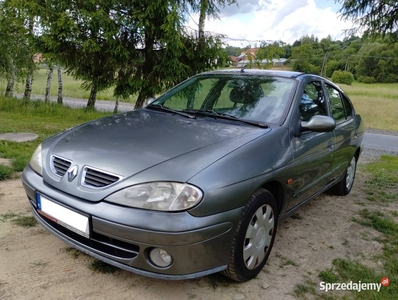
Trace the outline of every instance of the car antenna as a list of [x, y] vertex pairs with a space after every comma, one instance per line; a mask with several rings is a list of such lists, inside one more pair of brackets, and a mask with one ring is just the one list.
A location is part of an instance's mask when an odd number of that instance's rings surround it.
[[244, 73], [244, 71], [247, 66], [247, 64], [245, 64], [240, 71], [242, 73]]

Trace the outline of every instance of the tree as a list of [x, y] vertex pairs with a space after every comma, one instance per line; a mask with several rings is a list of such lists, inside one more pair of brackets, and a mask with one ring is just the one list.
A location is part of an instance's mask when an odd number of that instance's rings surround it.
[[58, 88], [57, 103], [62, 105], [63, 103], [63, 86], [62, 73], [62, 69], [61, 65], [59, 65], [57, 66]]
[[[114, 75], [122, 60], [116, 61], [119, 56], [118, 50], [122, 49], [118, 35], [118, 16], [113, 12], [120, 1], [50, 1], [34, 0], [35, 4], [34, 8], [40, 17], [41, 25], [40, 48], [46, 54], [50, 55], [58, 62], [66, 67], [68, 72], [78, 79], [83, 79], [83, 88], [90, 91], [87, 108], [94, 109], [97, 92], [112, 86], [115, 82]], [[62, 96], [58, 97], [58, 102], [62, 102]], [[58, 74], [61, 74], [59, 69]]]
[[[135, 108], [142, 107], [146, 99], [153, 97], [157, 94], [196, 73], [213, 68], [224, 63], [228, 58], [223, 48], [222, 37], [204, 32], [204, 25], [205, 17], [210, 15], [214, 17], [217, 12], [216, 4], [231, 3], [235, 1], [219, 0], [215, 1], [203, 0], [173, 1], [153, 0], [148, 2], [144, 1], [128, 2], [135, 8], [128, 12], [131, 19], [126, 19], [128, 26], [123, 27], [127, 31], [122, 35], [132, 36], [131, 28], [135, 28], [135, 39], [128, 49], [134, 49], [138, 51], [130, 51], [128, 62], [118, 71], [118, 79], [116, 84], [115, 95], [125, 97], [131, 94], [138, 94]], [[190, 9], [199, 13], [199, 21], [198, 30], [188, 30], [183, 26], [185, 13]]]
[[0, 1], [0, 76], [4, 76], [7, 80], [6, 96], [13, 96], [14, 83], [18, 79], [22, 78], [32, 70], [34, 65], [32, 60], [33, 54], [33, 39], [32, 30], [33, 22], [30, 22], [31, 18], [27, 12], [25, 1], [11, 0], [7, 0], [3, 1]]
[[52, 64], [49, 65], [47, 80], [45, 92], [45, 101], [46, 103], [50, 102], [50, 93], [52, 78], [54, 69], [54, 65]]
[[239, 56], [241, 54], [242, 50], [242, 48], [233, 46], [227, 46], [225, 47], [225, 51], [226, 51], [228, 55], [233, 56]]
[[313, 36], [303, 36], [300, 41], [299, 45], [293, 48], [291, 57], [293, 61], [292, 69], [295, 71], [298, 71], [307, 73], [320, 74], [322, 62], [324, 55], [318, 41], [318, 39]]
[[[222, 57], [221, 50], [222, 43], [219, 37], [210, 36], [203, 31], [204, 14], [215, 11], [214, 3], [221, 4], [235, 0], [200, 1], [188, 0], [173, 1], [153, 0], [118, 0], [98, 1], [34, 0], [42, 23], [41, 46], [44, 52], [51, 53], [61, 62], [74, 77], [84, 80], [83, 88], [91, 89], [87, 107], [94, 108], [97, 92], [115, 84], [115, 96], [124, 98], [132, 94], [138, 94], [135, 108], [141, 107], [147, 98], [152, 97], [178, 82], [199, 71], [213, 67]], [[201, 24], [198, 35], [192, 34], [183, 27], [187, 9], [198, 9], [201, 14]]]
[[380, 41], [377, 42], [365, 43], [357, 53], [358, 57], [359, 56], [356, 68], [356, 75], [360, 81], [368, 81], [372, 78], [374, 79], [369, 81], [389, 83], [394, 82], [398, 82], [398, 77], [397, 73], [398, 65], [398, 44], [389, 45]]
[[338, 0], [343, 5], [339, 12], [341, 12], [344, 19], [353, 21], [356, 27], [350, 30], [353, 33], [364, 30], [365, 35], [372, 36], [377, 36], [380, 34], [384, 35], [390, 32], [395, 32], [398, 28], [398, 0], [392, 0], [382, 1], [376, 0]]
[[266, 60], [265, 68], [266, 68], [270, 67], [273, 63], [273, 59], [275, 59], [279, 58], [284, 54], [284, 50], [281, 47], [282, 43], [280, 42], [275, 42], [271, 43], [263, 42], [260, 47], [258, 51], [257, 50], [256, 59], [257, 61], [262, 64], [262, 61]]

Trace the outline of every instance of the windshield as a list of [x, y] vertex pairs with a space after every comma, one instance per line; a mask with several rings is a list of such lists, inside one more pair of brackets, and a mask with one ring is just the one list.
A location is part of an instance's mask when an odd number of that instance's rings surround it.
[[167, 92], [151, 104], [179, 111], [191, 113], [200, 112], [218, 114], [226, 116], [230, 116], [239, 119], [267, 123], [279, 123], [288, 104], [295, 83], [295, 79], [257, 75], [229, 75], [212, 74], [196, 76]]

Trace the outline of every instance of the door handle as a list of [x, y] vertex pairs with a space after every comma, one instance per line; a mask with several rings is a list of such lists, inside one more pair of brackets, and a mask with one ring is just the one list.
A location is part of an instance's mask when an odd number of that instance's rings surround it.
[[328, 143], [328, 146], [326, 146], [330, 149], [328, 150], [333, 150], [334, 149], [334, 145], [333, 141], [330, 140]]

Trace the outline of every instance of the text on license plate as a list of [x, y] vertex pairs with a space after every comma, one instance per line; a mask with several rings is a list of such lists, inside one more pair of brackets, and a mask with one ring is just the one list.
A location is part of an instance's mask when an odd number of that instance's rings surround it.
[[88, 217], [73, 211], [67, 208], [57, 204], [53, 202], [39, 194], [36, 194], [36, 200], [37, 208], [39, 213], [51, 219], [60, 225], [65, 227], [72, 231], [85, 237], [89, 238], [89, 219]]

